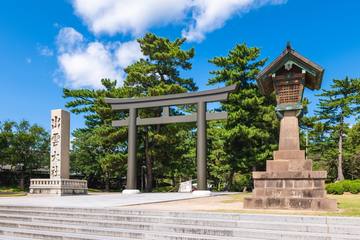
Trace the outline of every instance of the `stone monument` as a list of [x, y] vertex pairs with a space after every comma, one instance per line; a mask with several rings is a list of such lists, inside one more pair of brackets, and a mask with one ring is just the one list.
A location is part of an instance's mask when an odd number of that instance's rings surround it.
[[69, 158], [70, 136], [70, 113], [61, 109], [51, 110], [51, 137], [50, 142], [51, 146], [50, 155], [50, 179], [30, 179], [30, 194], [55, 194], [59, 195], [76, 194], [87, 194], [87, 181], [83, 180], [69, 179]]
[[253, 196], [245, 199], [244, 208], [294, 209], [325, 210], [337, 210], [336, 200], [326, 199], [325, 182], [327, 175], [327, 171], [312, 171], [312, 160], [306, 159], [304, 150], [300, 150], [299, 131], [298, 119], [301, 115], [302, 107], [301, 101], [303, 96], [304, 86], [312, 90], [320, 88], [324, 71], [321, 67], [302, 56], [291, 48], [289, 43], [281, 55], [277, 58], [258, 75], [257, 80], [259, 88], [263, 94], [268, 95], [275, 91], [277, 103], [276, 112], [280, 120], [279, 150], [273, 153], [274, 160], [268, 160], [266, 166], [266, 172], [253, 172], [254, 185]]

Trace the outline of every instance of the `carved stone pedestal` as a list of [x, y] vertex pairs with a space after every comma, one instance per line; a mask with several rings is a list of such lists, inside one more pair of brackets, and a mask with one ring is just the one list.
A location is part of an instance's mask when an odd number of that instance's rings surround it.
[[320, 210], [337, 210], [337, 205], [336, 200], [326, 198], [325, 181], [327, 175], [326, 171], [312, 171], [312, 160], [305, 159], [305, 151], [299, 150], [298, 120], [295, 111], [286, 111], [281, 121], [280, 139], [279, 146], [279, 151], [274, 151], [274, 160], [267, 160], [266, 172], [253, 172], [254, 186], [253, 196], [245, 199], [244, 204], [244, 208], [279, 209], [297, 209]]
[[[326, 171], [312, 171], [312, 160], [305, 160], [304, 151], [277, 151], [274, 155], [274, 160], [267, 160], [267, 172], [253, 172], [254, 186], [253, 196], [245, 199], [244, 204], [244, 208], [295, 209], [322, 210], [337, 210], [337, 205], [336, 200], [326, 198], [325, 181], [327, 175]], [[290, 156], [285, 159], [277, 158], [278, 155]], [[298, 155], [301, 158], [290, 158]]]

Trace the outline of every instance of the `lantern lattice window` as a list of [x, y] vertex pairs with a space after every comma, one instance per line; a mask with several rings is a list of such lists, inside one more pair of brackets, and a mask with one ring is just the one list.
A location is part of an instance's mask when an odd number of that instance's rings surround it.
[[278, 99], [278, 104], [282, 104], [295, 103], [301, 101], [302, 89], [302, 87], [300, 81], [294, 80], [296, 81], [278, 81], [275, 87], [276, 87]]
[[290, 85], [284, 85], [280, 86], [279, 93], [280, 100], [280, 104], [285, 103], [292, 103], [300, 101], [300, 84], [294, 84]]

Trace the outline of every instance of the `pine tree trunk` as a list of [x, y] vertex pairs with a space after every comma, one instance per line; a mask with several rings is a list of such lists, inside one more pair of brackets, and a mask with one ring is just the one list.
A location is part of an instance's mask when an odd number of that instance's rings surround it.
[[152, 180], [153, 176], [152, 171], [152, 161], [150, 155], [149, 143], [149, 139], [148, 132], [146, 132], [145, 137], [145, 149], [146, 167], [146, 172], [147, 170], [146, 178], [146, 182], [145, 191], [147, 192], [151, 192], [152, 190]]
[[20, 174], [19, 188], [22, 190], [26, 189], [25, 188], [24, 179], [24, 174], [23, 169]]
[[235, 174], [234, 170], [230, 170], [230, 172], [228, 182], [227, 189], [225, 190], [229, 191], [232, 191], [233, 183], [234, 174]]
[[176, 179], [175, 175], [172, 175], [172, 187], [175, 187], [176, 185]]
[[108, 192], [110, 191], [110, 179], [109, 174], [106, 174], [105, 185], [105, 191]]
[[343, 126], [342, 122], [341, 124], [339, 134], [338, 154], [338, 175], [337, 180], [339, 181], [344, 180], [343, 170], [342, 166], [343, 160]]

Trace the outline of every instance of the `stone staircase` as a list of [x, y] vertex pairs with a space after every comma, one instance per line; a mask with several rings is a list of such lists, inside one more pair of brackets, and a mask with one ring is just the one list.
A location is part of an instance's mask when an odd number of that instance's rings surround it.
[[32, 207], [0, 206], [0, 239], [24, 240], [31, 239], [101, 240], [112, 239], [122, 240], [139, 239], [162, 240], [241, 240], [250, 239], [254, 240], [267, 239], [308, 239], [324, 240], [332, 239], [336, 240], [347, 239], [351, 240], [360, 239], [360, 218], [309, 216], [272, 215], [189, 212], [180, 212], [137, 210], [134, 205], [134, 210], [120, 209], [61, 208]]

